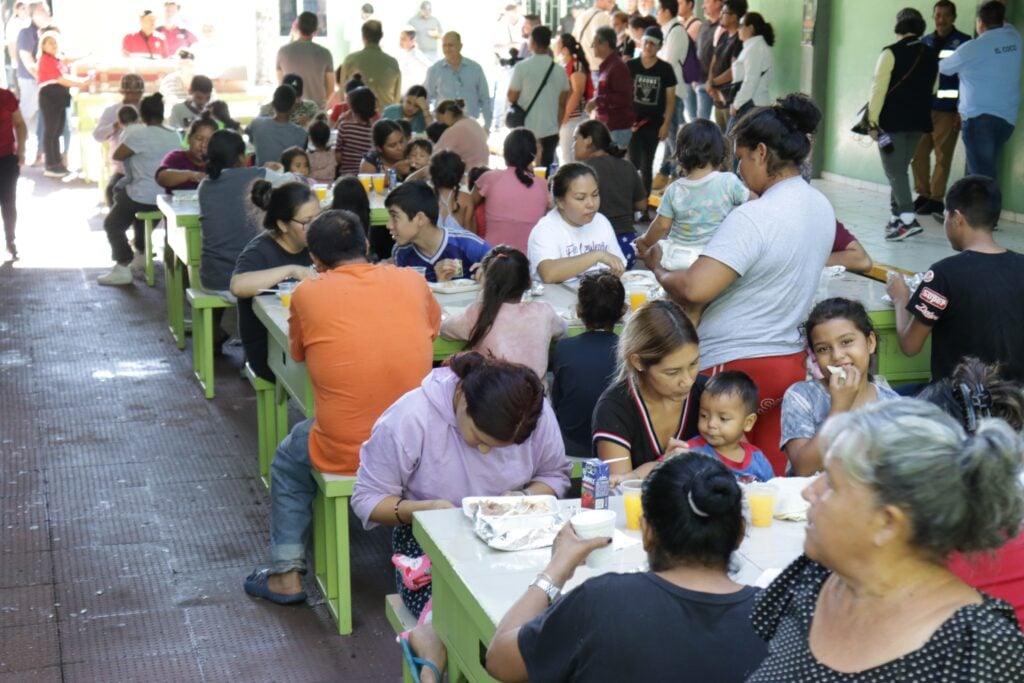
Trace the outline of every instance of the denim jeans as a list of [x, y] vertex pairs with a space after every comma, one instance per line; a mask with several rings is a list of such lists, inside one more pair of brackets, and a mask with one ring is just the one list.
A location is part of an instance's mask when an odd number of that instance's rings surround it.
[[697, 118], [712, 120], [712, 116], [713, 102], [711, 96], [707, 94], [705, 84], [699, 84], [696, 92], [697, 100]]
[[984, 114], [962, 121], [962, 137], [965, 145], [968, 173], [987, 176], [996, 179], [998, 155], [1002, 148], [1014, 131], [1014, 125], [997, 116]]
[[310, 418], [295, 425], [277, 448], [271, 468], [271, 491], [270, 570], [274, 575], [295, 570], [305, 574], [307, 567], [305, 553], [312, 523], [312, 506], [317, 490], [317, 485], [313, 477], [309, 451], [309, 435], [314, 419]]
[[610, 133], [613, 144], [626, 149], [632, 136], [632, 131], [629, 127], [624, 129], [611, 130]]
[[685, 121], [688, 123], [698, 119], [698, 107], [697, 92], [694, 87], [695, 84], [685, 83], [681, 85], [677, 84], [677, 94], [682, 99], [684, 106]]

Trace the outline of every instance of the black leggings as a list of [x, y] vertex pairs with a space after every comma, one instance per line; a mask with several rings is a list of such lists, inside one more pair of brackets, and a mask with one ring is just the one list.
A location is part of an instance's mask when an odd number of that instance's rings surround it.
[[658, 134], [660, 124], [648, 123], [631, 135], [628, 147], [628, 158], [640, 172], [647, 196], [651, 191], [654, 156], [659, 143]]
[[157, 211], [157, 206], [137, 203], [129, 197], [124, 189], [117, 189], [114, 194], [114, 203], [104, 220], [104, 227], [111, 247], [112, 259], [120, 265], [128, 265], [133, 259], [133, 250], [126, 236], [126, 232], [129, 226], [134, 226], [134, 246], [136, 251], [142, 252], [145, 248], [144, 237], [144, 222], [135, 219], [135, 213], [142, 211]]
[[15, 243], [15, 234], [17, 218], [16, 197], [17, 184], [20, 173], [17, 154], [12, 154], [5, 157], [0, 158], [0, 212], [4, 225], [6, 244], [12, 247]]
[[39, 92], [39, 99], [40, 111], [43, 117], [43, 147], [46, 169], [53, 170], [64, 168], [61, 156], [60, 140], [66, 121], [66, 110], [69, 100], [69, 89], [56, 83], [52, 83], [43, 87]]

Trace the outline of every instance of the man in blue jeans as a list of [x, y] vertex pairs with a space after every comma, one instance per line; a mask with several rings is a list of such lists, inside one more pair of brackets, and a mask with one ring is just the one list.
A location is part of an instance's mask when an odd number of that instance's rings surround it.
[[976, 20], [977, 38], [962, 45], [950, 56], [939, 61], [940, 74], [960, 76], [960, 97], [958, 110], [962, 119], [962, 136], [966, 149], [968, 173], [996, 178], [998, 154], [1013, 132], [1020, 100], [1021, 51], [1022, 45], [1021, 36], [1013, 26], [1005, 23], [1005, 5], [998, 0], [990, 0], [979, 7]]

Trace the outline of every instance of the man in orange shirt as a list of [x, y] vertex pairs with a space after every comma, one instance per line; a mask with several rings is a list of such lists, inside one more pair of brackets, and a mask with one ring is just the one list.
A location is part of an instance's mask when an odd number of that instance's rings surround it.
[[306, 572], [305, 550], [312, 518], [311, 506], [317, 490], [311, 467], [326, 473], [354, 475], [359, 465], [359, 450], [379, 416], [397, 399], [420, 384], [432, 367], [433, 346], [440, 325], [440, 308], [422, 276], [410, 269], [368, 263], [366, 234], [358, 218], [350, 212], [333, 210], [323, 213], [308, 226], [307, 245], [319, 275], [302, 282], [294, 292], [290, 308], [289, 333], [292, 358], [306, 363], [315, 396], [316, 417], [298, 423], [279, 445], [271, 469], [271, 537], [270, 566], [247, 577], [244, 590], [251, 595], [282, 604], [305, 602], [300, 575]]

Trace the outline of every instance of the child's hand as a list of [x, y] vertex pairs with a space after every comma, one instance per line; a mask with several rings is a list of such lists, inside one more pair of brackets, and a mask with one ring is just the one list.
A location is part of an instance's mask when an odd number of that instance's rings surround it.
[[640, 258], [642, 259], [647, 268], [653, 271], [661, 266], [662, 254], [662, 250], [660, 244], [657, 243], [647, 248]]
[[669, 457], [684, 451], [689, 450], [689, 448], [686, 442], [675, 438], [670, 438], [664, 453], [664, 457]]
[[438, 262], [434, 268], [436, 277], [438, 282], [444, 282], [452, 280], [461, 268], [461, 263], [454, 259], [445, 259]]
[[828, 389], [832, 402], [832, 413], [843, 412], [850, 410], [858, 393], [863, 375], [853, 364], [841, 366], [845, 373], [845, 378], [841, 372], [834, 372], [829, 375]]

